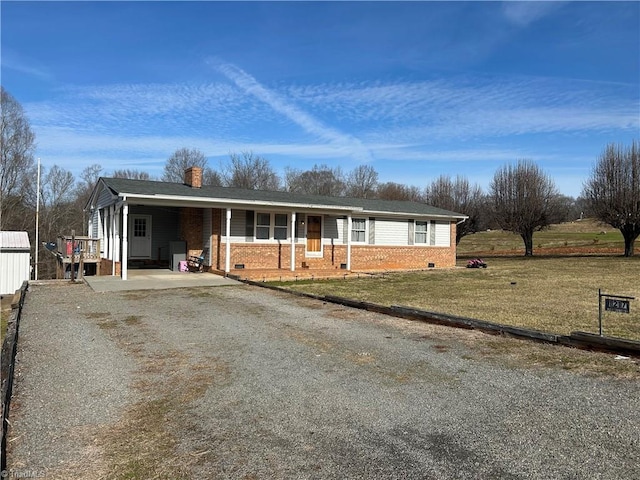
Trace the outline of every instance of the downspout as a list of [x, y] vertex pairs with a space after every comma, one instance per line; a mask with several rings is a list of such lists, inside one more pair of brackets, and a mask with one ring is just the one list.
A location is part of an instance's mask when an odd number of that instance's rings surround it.
[[231, 253], [230, 232], [231, 217], [232, 215], [231, 208], [226, 208], [226, 234], [225, 257], [225, 273], [229, 274], [230, 270], [230, 257]]

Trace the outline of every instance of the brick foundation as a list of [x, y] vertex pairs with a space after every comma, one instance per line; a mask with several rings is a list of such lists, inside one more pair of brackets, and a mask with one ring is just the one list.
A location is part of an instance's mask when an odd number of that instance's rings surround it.
[[[103, 258], [100, 260], [100, 264], [98, 270], [98, 275], [103, 276], [112, 276], [112, 269], [113, 261], [109, 259]], [[121, 273], [121, 262], [115, 262], [116, 266], [115, 275], [120, 277]]]
[[[402, 246], [351, 246], [351, 269], [365, 271], [372, 270], [405, 270], [434, 268], [449, 268], [455, 266], [456, 261], [454, 248]], [[249, 243], [245, 244], [232, 244], [230, 264], [232, 269], [239, 264], [243, 264], [245, 269], [291, 269], [290, 255], [291, 249], [291, 244], [266, 244]], [[305, 244], [296, 244], [295, 269], [325, 270], [332, 269], [340, 269], [342, 265], [347, 263], [347, 245], [324, 245], [323, 258], [305, 257]], [[225, 249], [223, 243], [218, 250], [219, 254], [219, 262], [217, 268], [224, 271], [225, 259]]]

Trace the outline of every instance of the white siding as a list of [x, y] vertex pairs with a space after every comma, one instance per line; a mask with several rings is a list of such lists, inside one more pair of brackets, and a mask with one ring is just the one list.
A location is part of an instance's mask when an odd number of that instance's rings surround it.
[[22, 283], [30, 279], [30, 247], [27, 232], [0, 232], [0, 295], [5, 295], [12, 294], [21, 287]]
[[449, 222], [436, 221], [435, 226], [435, 246], [449, 247], [451, 245], [450, 232], [450, 226]]
[[382, 219], [376, 217], [375, 224], [375, 245], [402, 246], [408, 245], [409, 225], [408, 220], [402, 220]]
[[100, 193], [96, 203], [96, 208], [98, 209], [107, 207], [113, 204], [113, 196], [110, 190], [105, 188]]

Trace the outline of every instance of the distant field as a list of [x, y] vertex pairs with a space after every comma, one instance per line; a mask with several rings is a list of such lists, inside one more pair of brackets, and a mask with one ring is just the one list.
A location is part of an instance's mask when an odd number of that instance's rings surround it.
[[[548, 229], [534, 233], [534, 255], [557, 254], [568, 254], [584, 253], [588, 254], [599, 253], [624, 253], [624, 241], [620, 231], [611, 227], [591, 219], [584, 220], [554, 225]], [[510, 255], [524, 253], [524, 243], [519, 235], [499, 230], [476, 233], [463, 237], [458, 246], [458, 256], [462, 258], [477, 255]]]
[[[623, 250], [621, 234], [591, 222], [561, 225], [534, 235], [535, 245], [543, 245], [537, 253], [534, 247], [534, 257], [524, 258], [521, 238], [502, 232], [483, 232], [462, 240], [458, 268], [417, 272], [395, 273], [369, 278], [288, 283], [283, 285], [294, 290], [325, 295], [329, 294], [386, 305], [403, 305], [560, 334], [567, 334], [573, 331], [598, 332], [598, 288], [609, 294], [634, 296], [638, 299], [631, 302], [631, 314], [606, 313], [603, 322], [605, 335], [640, 340], [640, 256], [625, 258], [621, 256]], [[489, 264], [487, 269], [464, 269], [468, 257], [483, 252], [494, 252], [495, 256], [483, 254], [482, 258]]]

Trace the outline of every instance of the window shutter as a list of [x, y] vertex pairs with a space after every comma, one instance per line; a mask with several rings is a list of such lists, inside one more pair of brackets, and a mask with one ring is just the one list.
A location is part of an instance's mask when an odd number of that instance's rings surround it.
[[253, 241], [254, 235], [254, 211], [248, 210], [245, 213], [245, 233], [246, 241]]
[[376, 244], [375, 243], [375, 218], [371, 217], [369, 219], [369, 238], [368, 243], [372, 245]]
[[343, 244], [347, 244], [348, 242], [348, 238], [350, 237], [351, 233], [348, 228], [349, 226], [348, 217], [345, 216], [343, 222]]
[[415, 220], [409, 220], [408, 231], [408, 245], [414, 245], [415, 233]]
[[429, 245], [433, 245], [432, 246], [436, 244], [436, 224], [435, 220], [431, 220], [430, 222], [429, 231], [430, 236], [429, 241]]

